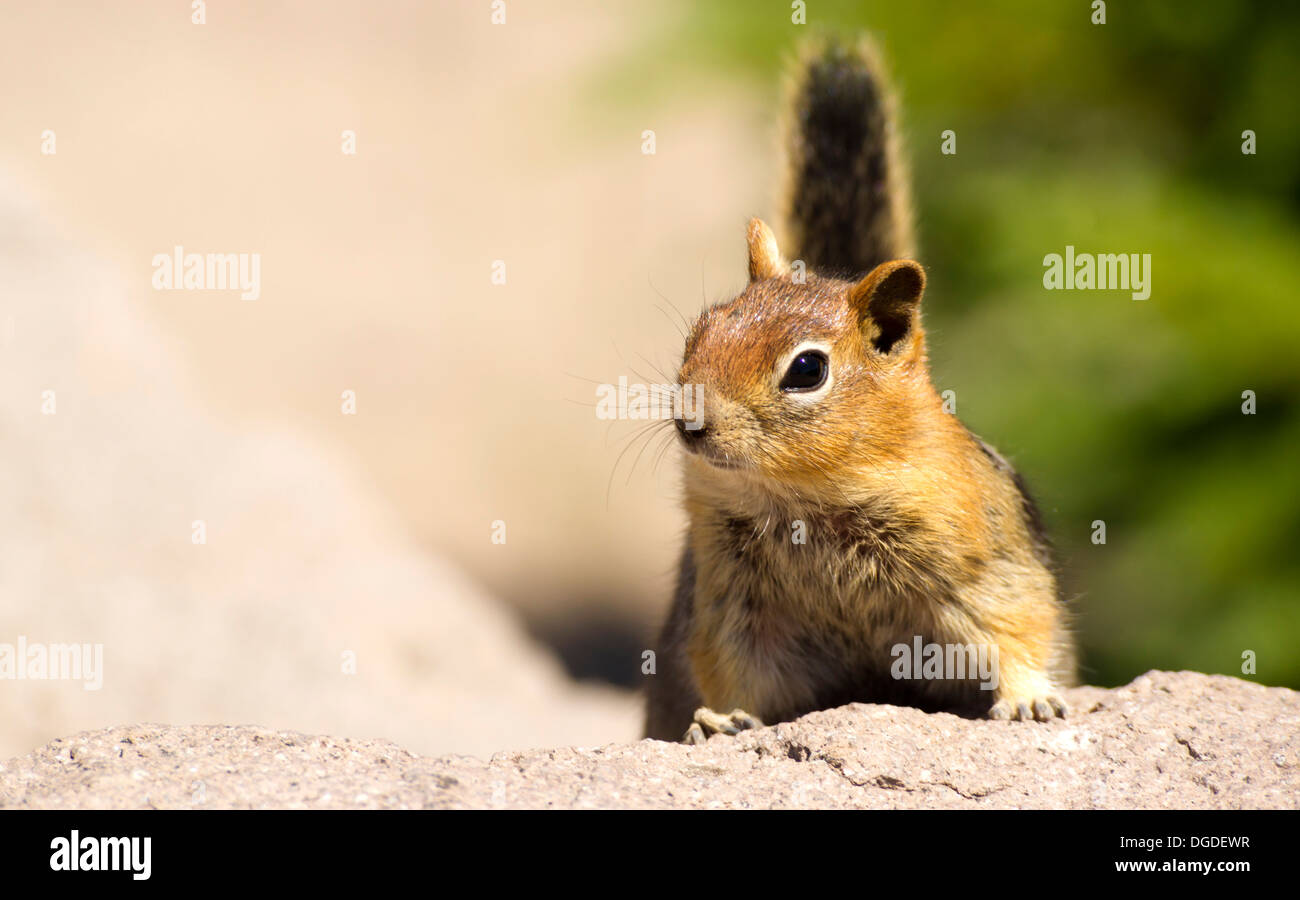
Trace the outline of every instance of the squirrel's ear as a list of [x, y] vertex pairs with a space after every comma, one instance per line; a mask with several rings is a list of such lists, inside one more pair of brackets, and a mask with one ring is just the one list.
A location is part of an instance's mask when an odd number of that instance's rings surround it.
[[787, 273], [788, 269], [780, 253], [775, 237], [767, 224], [757, 217], [750, 221], [747, 232], [749, 277], [751, 281], [779, 277]]
[[868, 337], [876, 349], [883, 353], [889, 353], [896, 343], [917, 327], [919, 307], [925, 283], [924, 271], [919, 264], [911, 260], [894, 260], [880, 264], [849, 290], [850, 301], [858, 311]]

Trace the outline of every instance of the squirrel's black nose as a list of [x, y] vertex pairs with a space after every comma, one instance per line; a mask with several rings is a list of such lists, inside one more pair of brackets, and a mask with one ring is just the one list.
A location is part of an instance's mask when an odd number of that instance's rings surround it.
[[685, 418], [678, 416], [675, 420], [676, 428], [688, 444], [696, 442], [706, 436], [707, 432], [707, 427], [701, 422], [687, 422]]

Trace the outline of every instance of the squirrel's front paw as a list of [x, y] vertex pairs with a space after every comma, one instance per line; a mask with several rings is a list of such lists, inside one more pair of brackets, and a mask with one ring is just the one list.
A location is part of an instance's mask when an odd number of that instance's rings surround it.
[[1000, 699], [989, 709], [988, 718], [996, 720], [1047, 721], [1055, 717], [1065, 718], [1069, 708], [1059, 696], [1050, 694], [1042, 697], [1006, 698]]
[[735, 735], [741, 731], [763, 727], [763, 723], [759, 718], [737, 708], [726, 714], [720, 714], [706, 707], [699, 707], [694, 714], [694, 720], [682, 739], [682, 743], [694, 745], [705, 743], [709, 734], [722, 734]]

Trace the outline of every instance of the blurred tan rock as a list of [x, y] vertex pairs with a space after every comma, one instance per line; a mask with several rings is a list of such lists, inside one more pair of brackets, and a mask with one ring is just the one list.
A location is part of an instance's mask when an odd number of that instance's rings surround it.
[[[173, 344], [128, 302], [129, 289], [117, 273], [59, 239], [11, 182], [0, 184], [0, 530], [0, 644], [103, 644], [103, 687], [85, 691], [81, 682], [0, 679], [0, 756], [24, 752], [63, 733], [131, 722], [250, 723], [358, 738], [388, 738], [425, 753], [475, 752], [569, 743], [599, 743], [636, 736], [638, 711], [629, 694], [570, 684], [555, 660], [525, 636], [511, 614], [451, 564], [418, 548], [349, 461], [326, 450], [289, 419], [255, 426], [225, 424], [205, 411]], [[489, 521], [465, 521], [475, 531], [488, 543]], [[239, 346], [231, 345], [227, 365], [241, 367]], [[206, 543], [193, 543], [197, 522], [202, 522]]]
[[[0, 4], [0, 33], [11, 38], [0, 58], [0, 81], [9, 85], [0, 160], [61, 230], [121, 272], [129, 303], [172, 333], [193, 377], [192, 388], [226, 423], [286, 422], [359, 465], [417, 541], [437, 549], [535, 622], [565, 623], [594, 609], [650, 633], [667, 604], [681, 530], [674, 459], [651, 471], [657, 448], [648, 449], [629, 480], [638, 446], [614, 464], [638, 423], [597, 421], [593, 381], [646, 380], [673, 368], [682, 346], [675, 316], [744, 283], [743, 231], [749, 215], [774, 213], [775, 136], [755, 131], [774, 122], [761, 97], [727, 83], [610, 87], [610, 73], [663, 22], [694, 14], [688, 5], [570, 0], [511, 6], [507, 25], [493, 26], [489, 7], [476, 3], [288, 4], [224, 0], [201, 27], [171, 0], [111, 4], [71, 0], [55, 4]], [[150, 291], [150, 259], [178, 244], [199, 252], [260, 252], [263, 280], [261, 298]], [[494, 518], [509, 522], [510, 544], [496, 548], [483, 537]], [[337, 398], [344, 388], [357, 392], [358, 416], [339, 416]], [[57, 156], [41, 156], [41, 133], [57, 133]], [[645, 128], [658, 134], [656, 154], [640, 152]], [[341, 153], [343, 130], [356, 132], [356, 156]], [[506, 263], [506, 285], [490, 281], [495, 259]]]
[[1220, 676], [1152, 671], [1120, 689], [1077, 688], [1067, 693], [1075, 714], [1049, 723], [972, 720], [887, 706], [852, 705], [731, 738], [718, 736], [699, 748], [656, 742], [495, 754], [489, 761], [466, 757], [424, 758], [383, 741], [355, 741], [238, 727], [170, 728], [146, 725], [73, 735], [0, 767], [0, 806], [37, 808], [228, 808], [232, 807], [419, 808], [1300, 808], [1300, 694]]

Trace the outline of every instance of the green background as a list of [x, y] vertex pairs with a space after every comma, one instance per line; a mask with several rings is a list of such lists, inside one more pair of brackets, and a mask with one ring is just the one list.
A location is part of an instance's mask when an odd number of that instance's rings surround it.
[[[806, 27], [791, 26], [789, 2], [733, 2], [699, 4], [646, 29], [635, 52], [613, 63], [597, 90], [612, 101], [631, 92], [669, 102], [702, 74], [723, 75], [771, 97], [798, 40], [819, 29], [874, 32], [900, 91], [928, 289], [926, 312], [936, 386], [956, 391], [960, 417], [1016, 463], [1040, 501], [1057, 545], [1064, 591], [1078, 618], [1084, 681], [1121, 684], [1152, 667], [1242, 675], [1242, 651], [1257, 653], [1256, 681], [1300, 687], [1300, 402], [1300, 220], [1300, 134], [1296, 120], [1300, 73], [1300, 4], [1108, 3], [1106, 25], [1093, 25], [1090, 3], [856, 3], [809, 0]], [[1127, 291], [1047, 291], [1042, 287], [1043, 257], [1069, 244], [1079, 252], [1149, 253], [1152, 257], [1152, 297], [1136, 302]], [[957, 132], [957, 155], [938, 152], [943, 130]], [[1241, 153], [1246, 128], [1257, 134], [1256, 155]], [[1105, 521], [1106, 544], [1091, 542], [1093, 520]], [[1242, 414], [1245, 390], [1256, 392], [1256, 414]]]

